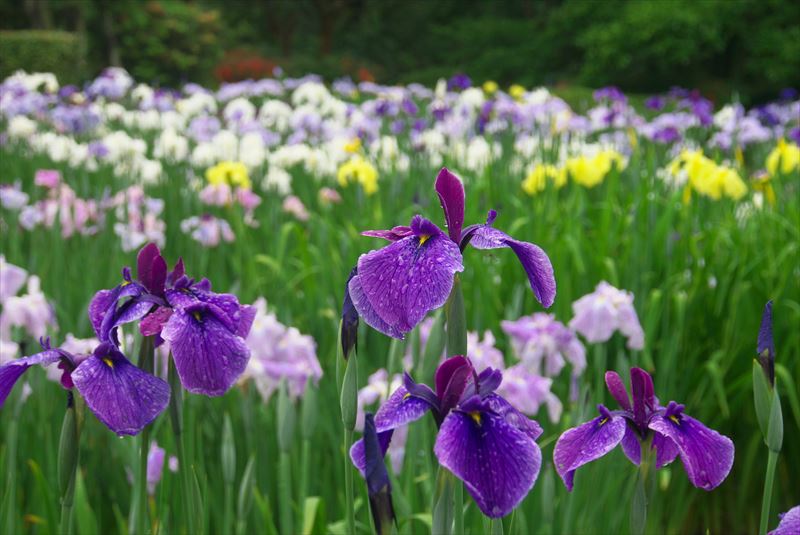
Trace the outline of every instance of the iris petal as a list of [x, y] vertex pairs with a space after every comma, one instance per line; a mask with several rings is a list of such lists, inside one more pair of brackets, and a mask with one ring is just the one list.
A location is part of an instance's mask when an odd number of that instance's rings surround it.
[[0, 367], [0, 407], [1, 409], [14, 386], [19, 379], [30, 367], [38, 364], [46, 366], [56, 362], [61, 358], [61, 354], [55, 350], [47, 350], [34, 355], [13, 360]]
[[435, 188], [439, 197], [444, 212], [450, 238], [457, 243], [459, 241], [464, 220], [465, 202], [465, 191], [461, 180], [446, 168], [442, 168], [437, 177], [435, 183]]
[[672, 440], [680, 455], [689, 479], [694, 486], [708, 491], [717, 487], [727, 476], [732, 466], [734, 457], [734, 446], [732, 441], [727, 437], [705, 426], [697, 420], [682, 414], [676, 418], [677, 424], [673, 419], [660, 415], [654, 415], [649, 424], [649, 428]]
[[[404, 386], [400, 386], [379, 409], [375, 415], [375, 427], [382, 450], [384, 454], [388, 448], [393, 430], [423, 417], [430, 408], [429, 404], [425, 401], [410, 395]], [[363, 473], [365, 465], [365, 456], [363, 438], [353, 444], [350, 451], [351, 460], [358, 469]]]
[[626, 420], [621, 417], [611, 417], [610, 419], [600, 416], [581, 425], [566, 431], [559, 437], [554, 450], [554, 460], [557, 471], [568, 490], [572, 491], [574, 475], [577, 468], [601, 457], [613, 450], [622, 439], [626, 429]]
[[484, 249], [511, 248], [517, 256], [526, 272], [531, 287], [538, 301], [545, 307], [550, 307], [555, 299], [556, 291], [556, 283], [552, 265], [546, 253], [539, 247], [531, 243], [515, 240], [503, 232], [488, 225], [478, 225], [471, 231], [469, 244], [478, 249]]
[[446, 301], [452, 288], [455, 273], [463, 271], [462, 258], [458, 246], [431, 223], [426, 221], [420, 228], [430, 228], [435, 234], [406, 237], [381, 249], [362, 255], [358, 262], [358, 273], [351, 281], [349, 286], [355, 307], [368, 324], [390, 336], [401, 338], [421, 321], [428, 312], [442, 306]]
[[485, 515], [495, 518], [507, 515], [521, 502], [533, 486], [538, 476], [541, 465], [541, 452], [538, 446], [528, 434], [511, 424], [502, 416], [488, 412], [469, 414], [455, 410], [446, 417], [437, 436], [434, 451], [440, 463], [463, 481], [479, 508]]
[[233, 330], [228, 317], [220, 308], [212, 304], [199, 302], [184, 308], [176, 309], [162, 330], [162, 337], [170, 343], [177, 372], [184, 387], [191, 392], [211, 396], [220, 396], [227, 392], [235, 383], [245, 370], [250, 354], [249, 350], [243, 339]]
[[136, 435], [166, 409], [170, 398], [170, 387], [165, 381], [141, 370], [132, 364], [120, 353], [116, 353], [112, 356], [102, 358], [96, 355], [90, 357], [80, 364], [72, 373], [73, 382], [91, 410], [106, 426], [119, 435]]

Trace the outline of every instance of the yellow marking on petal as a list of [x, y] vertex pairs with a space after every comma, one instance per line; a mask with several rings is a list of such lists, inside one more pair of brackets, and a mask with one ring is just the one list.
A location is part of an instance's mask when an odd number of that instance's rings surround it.
[[114, 364], [112, 360], [110, 358], [106, 357], [102, 359], [105, 364], [112, 369], [114, 368]]
[[430, 240], [431, 235], [427, 234], [423, 234], [425, 235], [420, 236], [419, 241], [419, 246], [422, 246], [429, 238]]
[[198, 311], [194, 311], [193, 314], [194, 318], [199, 322], [203, 321], [202, 320], [202, 316], [200, 312]]
[[598, 425], [601, 426], [608, 422], [607, 421], [609, 419], [604, 417], [599, 423]]
[[410, 398], [411, 396], [411, 394], [410, 393], [406, 393], [403, 397], [403, 401], [404, 401]]
[[676, 415], [672, 415], [668, 418], [674, 423], [679, 425], [680, 423], [680, 421]]
[[131, 281], [128, 281], [126, 280], [122, 282], [120, 286], [123, 287], [128, 285], [131, 284]]
[[481, 425], [482, 421], [481, 415], [479, 411], [473, 411], [469, 413], [470, 416], [473, 420], [479, 426]]

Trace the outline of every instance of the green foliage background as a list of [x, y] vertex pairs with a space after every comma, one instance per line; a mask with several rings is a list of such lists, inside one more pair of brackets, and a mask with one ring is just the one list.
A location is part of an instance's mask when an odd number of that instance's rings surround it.
[[[215, 0], [118, 1], [83, 0], [37, 2], [38, 11], [28, 12], [0, 3], [0, 29], [40, 27], [73, 31], [85, 36], [88, 47], [88, 76], [110, 63], [120, 62], [139, 79], [171, 86], [185, 81], [212, 82], [213, 67], [227, 50], [246, 49], [277, 61], [289, 74], [300, 75], [315, 71], [330, 78], [345, 74], [356, 75], [358, 66], [367, 68], [379, 82], [434, 82], [437, 78], [464, 71], [479, 83], [490, 78], [504, 84], [553, 85], [561, 83], [596, 87], [614, 84], [633, 92], [658, 92], [675, 85], [700, 88], [722, 100], [734, 93], [746, 102], [767, 100], [785, 87], [800, 85], [800, 4], [789, 0], [657, 0], [645, 1], [511, 0], [500, 2], [481, 0], [380, 0], [310, 0], [247, 2]], [[42, 70], [53, 63], [12, 57], [4, 61], [0, 74], [6, 74], [12, 66]]]

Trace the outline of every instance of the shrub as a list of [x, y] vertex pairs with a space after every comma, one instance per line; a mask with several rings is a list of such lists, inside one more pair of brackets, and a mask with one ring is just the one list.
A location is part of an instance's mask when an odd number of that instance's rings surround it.
[[56, 75], [60, 83], [76, 83], [82, 81], [85, 76], [84, 48], [77, 34], [60, 31], [0, 31], [0, 79], [4, 78], [21, 68], [28, 72], [51, 72]]

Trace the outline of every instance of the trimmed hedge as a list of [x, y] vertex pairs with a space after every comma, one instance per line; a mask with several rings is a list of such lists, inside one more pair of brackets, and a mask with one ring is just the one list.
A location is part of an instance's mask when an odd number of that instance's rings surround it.
[[0, 31], [0, 80], [20, 69], [30, 72], [51, 72], [55, 74], [61, 84], [81, 82], [84, 77], [85, 66], [84, 48], [78, 35], [70, 32], [54, 31], [24, 30], [26, 31]]

